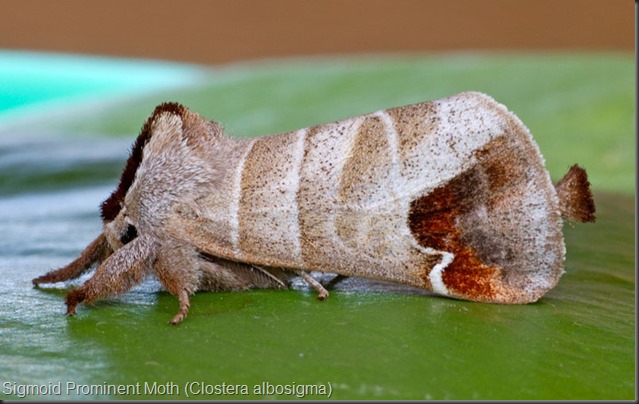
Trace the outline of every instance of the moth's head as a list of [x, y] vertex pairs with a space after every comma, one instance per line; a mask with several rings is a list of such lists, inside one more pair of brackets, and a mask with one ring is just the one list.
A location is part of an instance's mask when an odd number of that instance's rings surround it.
[[153, 113], [146, 121], [132, 147], [130, 154], [120, 178], [118, 185], [108, 198], [102, 202], [100, 209], [107, 239], [109, 243], [114, 250], [133, 240], [137, 235], [137, 227], [126, 214], [125, 199], [135, 179], [139, 167], [144, 157], [144, 151], [152, 137], [154, 124], [162, 115], [167, 114], [177, 115], [183, 118], [189, 111], [179, 103], [162, 103], [156, 107]]
[[[163, 103], [158, 105], [146, 121], [133, 145], [117, 187], [101, 205], [101, 215], [104, 225], [105, 235], [111, 247], [115, 250], [136, 238], [140, 229], [138, 225], [144, 212], [140, 212], [141, 199], [146, 195], [153, 194], [158, 195], [159, 200], [154, 200], [152, 205], [156, 215], [164, 203], [168, 204], [167, 199], [179, 192], [182, 186], [192, 180], [192, 171], [184, 170], [188, 166], [192, 170], [194, 161], [212, 154], [210, 148], [215, 146], [222, 133], [220, 125], [205, 119], [178, 103]], [[154, 172], [150, 174], [148, 161], [156, 161], [152, 164]], [[196, 171], [204, 174], [204, 169]]]

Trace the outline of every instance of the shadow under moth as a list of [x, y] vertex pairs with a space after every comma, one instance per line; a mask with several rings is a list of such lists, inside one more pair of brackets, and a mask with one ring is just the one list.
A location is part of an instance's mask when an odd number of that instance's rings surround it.
[[593, 222], [595, 208], [585, 170], [576, 165], [554, 186], [538, 147], [525, 125], [505, 107], [482, 93], [467, 92], [439, 100], [390, 109], [286, 133], [240, 140], [227, 137], [219, 123], [206, 120], [177, 103], [161, 103], [147, 120], [133, 146], [116, 190], [100, 205], [104, 231], [69, 265], [32, 280], [35, 285], [70, 280], [97, 266], [95, 273], [79, 288], [67, 292], [67, 314], [75, 315], [77, 305], [125, 292], [150, 274], [155, 274], [165, 289], [179, 298], [179, 310], [170, 323], [179, 324], [188, 313], [190, 295], [197, 291], [245, 290], [252, 288], [286, 288], [289, 275], [303, 276], [318, 292], [321, 300], [329, 293], [309, 275], [310, 270], [394, 282], [430, 290], [437, 294], [471, 301], [516, 304], [535, 302], [556, 285], [563, 272], [565, 253], [561, 217], [580, 222]]

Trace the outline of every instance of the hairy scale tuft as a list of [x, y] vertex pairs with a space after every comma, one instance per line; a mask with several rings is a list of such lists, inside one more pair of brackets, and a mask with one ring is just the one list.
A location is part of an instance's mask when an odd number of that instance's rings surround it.
[[561, 215], [571, 220], [581, 222], [595, 222], [595, 205], [588, 180], [586, 171], [575, 163], [560, 181], [555, 186], [559, 199]]
[[132, 147], [131, 152], [120, 178], [118, 186], [106, 200], [101, 205], [101, 216], [104, 223], [112, 222], [120, 211], [126, 194], [133, 182], [138, 168], [143, 158], [143, 150], [152, 135], [152, 127], [157, 117], [165, 113], [178, 115], [183, 118], [187, 110], [181, 104], [173, 102], [166, 102], [157, 106], [152, 114], [147, 120], [143, 126], [140, 133]]

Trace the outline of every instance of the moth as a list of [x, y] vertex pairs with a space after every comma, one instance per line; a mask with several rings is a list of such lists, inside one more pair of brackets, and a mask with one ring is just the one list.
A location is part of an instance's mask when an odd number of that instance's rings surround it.
[[35, 285], [70, 280], [97, 266], [92, 278], [66, 295], [67, 315], [75, 315], [77, 305], [123, 293], [150, 274], [155, 274], [165, 289], [179, 299], [179, 310], [170, 323], [179, 324], [189, 312], [190, 295], [197, 291], [245, 290], [252, 288], [285, 288], [290, 275], [301, 275], [318, 291], [320, 300], [329, 295], [325, 288], [308, 274], [313, 271], [396, 282], [432, 291], [439, 295], [480, 302], [520, 304], [534, 302], [556, 285], [563, 272], [565, 249], [562, 230], [564, 219], [580, 222], [594, 222], [595, 207], [585, 170], [576, 165], [554, 186], [532, 134], [512, 112], [484, 93], [466, 92], [443, 99], [400, 107], [280, 134], [250, 139], [229, 138], [219, 123], [207, 120], [178, 103], [162, 103], [148, 118], [134, 144], [116, 190], [100, 205], [104, 231], [69, 265], [32, 280]]

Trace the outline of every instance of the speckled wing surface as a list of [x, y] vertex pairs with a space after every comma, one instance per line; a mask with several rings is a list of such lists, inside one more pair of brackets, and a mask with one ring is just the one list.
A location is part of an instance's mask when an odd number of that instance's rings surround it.
[[220, 191], [202, 197], [196, 204], [182, 204], [177, 208], [184, 219], [169, 226], [175, 237], [188, 238], [200, 251], [227, 259], [260, 265], [320, 271], [398, 282], [431, 290], [442, 295], [487, 302], [524, 303], [535, 301], [556, 284], [563, 271], [564, 248], [560, 202], [536, 143], [523, 123], [505, 107], [484, 94], [470, 92], [435, 101], [400, 107], [281, 134], [237, 141], [237, 157], [220, 185]]

